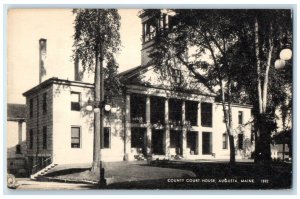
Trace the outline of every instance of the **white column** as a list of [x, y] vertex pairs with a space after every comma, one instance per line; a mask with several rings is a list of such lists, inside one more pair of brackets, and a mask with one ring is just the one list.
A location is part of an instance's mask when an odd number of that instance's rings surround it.
[[128, 93], [126, 96], [125, 118], [125, 138], [124, 142], [125, 146], [125, 155], [124, 160], [129, 160], [131, 159], [130, 155], [131, 157], [131, 124], [130, 107], [130, 96]]
[[165, 154], [168, 158], [170, 154], [170, 134], [169, 117], [169, 99], [166, 99], [165, 102], [165, 127], [164, 144]]
[[202, 131], [201, 124], [201, 101], [198, 102], [197, 113], [197, 119], [198, 133], [197, 131], [198, 135], [198, 143], [197, 141], [198, 147], [198, 155], [202, 155], [202, 134], [201, 129]]
[[201, 127], [201, 103], [199, 100], [197, 108], [197, 126], [200, 127]]
[[[187, 152], [188, 154], [187, 149], [187, 128], [184, 126], [183, 125], [182, 132], [182, 155], [184, 158], [187, 157]], [[186, 115], [185, 112], [185, 101], [182, 101], [182, 124], [185, 124], [186, 117], [184, 116]]]
[[150, 110], [150, 98], [151, 97], [147, 96], [146, 101], [146, 116], [147, 132], [147, 136], [146, 145], [147, 149], [146, 152], [147, 150], [147, 155], [150, 155], [152, 153], [151, 148], [151, 143], [152, 131], [151, 127]]

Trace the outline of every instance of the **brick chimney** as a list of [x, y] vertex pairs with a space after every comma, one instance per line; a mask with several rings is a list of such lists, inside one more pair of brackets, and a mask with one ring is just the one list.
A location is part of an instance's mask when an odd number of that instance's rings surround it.
[[47, 72], [46, 69], [46, 52], [47, 44], [47, 40], [43, 38], [42, 37], [39, 41], [39, 83], [43, 82], [45, 80]]
[[74, 80], [77, 81], [82, 81], [82, 75], [83, 75], [81, 71], [80, 70], [80, 65], [78, 56], [76, 56], [74, 64]]

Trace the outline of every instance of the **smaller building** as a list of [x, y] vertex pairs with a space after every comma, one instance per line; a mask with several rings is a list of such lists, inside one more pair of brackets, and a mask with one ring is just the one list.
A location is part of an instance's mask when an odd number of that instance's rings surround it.
[[7, 106], [7, 167], [8, 173], [13, 174], [20, 177], [28, 175], [28, 171], [26, 157], [27, 152], [26, 141], [26, 104], [13, 104], [9, 103]]
[[26, 97], [27, 111], [27, 126], [26, 130], [27, 144], [27, 153], [30, 169], [31, 167], [33, 173], [43, 168], [53, 162], [66, 164], [71, 163], [89, 163], [92, 161], [93, 139], [93, 114], [89, 114], [82, 111], [81, 107], [83, 106], [82, 102], [87, 102], [92, 95], [92, 91], [93, 85], [88, 83], [76, 82], [69, 81], [56, 78], [52, 78], [43, 82], [37, 86], [24, 93]]
[[288, 130], [282, 131], [273, 136], [272, 140], [271, 149], [271, 156], [273, 160], [277, 160], [290, 161], [292, 157], [292, 152], [291, 147], [292, 149], [292, 143], [291, 139], [292, 135], [292, 130], [290, 129]]

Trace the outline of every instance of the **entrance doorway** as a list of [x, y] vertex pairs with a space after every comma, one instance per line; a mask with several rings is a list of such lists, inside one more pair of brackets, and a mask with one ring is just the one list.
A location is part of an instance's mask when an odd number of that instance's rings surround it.
[[135, 127], [131, 128], [131, 148], [137, 148], [137, 151], [142, 154], [145, 155], [147, 154], [146, 141], [147, 143], [146, 136], [146, 128], [133, 128]]
[[207, 155], [212, 154], [212, 133], [210, 132], [203, 132], [202, 135], [202, 153], [203, 155]]
[[182, 131], [171, 130], [170, 133], [170, 146], [171, 150], [170, 148], [171, 151], [173, 147], [173, 151], [175, 148], [175, 154], [178, 155], [182, 155]]
[[152, 153], [158, 155], [162, 155], [166, 154], [164, 152], [164, 146], [163, 142], [164, 138], [164, 131], [162, 130], [157, 130], [153, 129], [152, 132], [152, 136], [151, 140], [152, 144]]
[[196, 131], [188, 131], [187, 134], [187, 146], [189, 149], [188, 153], [191, 155], [198, 155], [198, 132]]

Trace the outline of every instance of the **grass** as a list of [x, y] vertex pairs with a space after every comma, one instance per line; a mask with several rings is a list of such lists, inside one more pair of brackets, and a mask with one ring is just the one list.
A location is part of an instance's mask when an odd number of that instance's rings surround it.
[[[156, 161], [149, 165], [145, 161], [127, 162], [104, 163], [105, 179], [112, 179], [112, 183], [110, 183], [104, 188], [111, 189], [289, 189], [292, 185], [292, 179], [291, 164], [281, 163], [275, 163], [268, 166], [262, 165], [257, 165], [253, 163], [238, 163], [231, 165], [225, 162], [204, 162], [162, 161]], [[99, 174], [92, 173], [89, 168], [70, 168], [56, 171], [49, 174], [47, 176], [62, 180], [83, 181], [93, 181], [97, 182], [99, 178]]]

